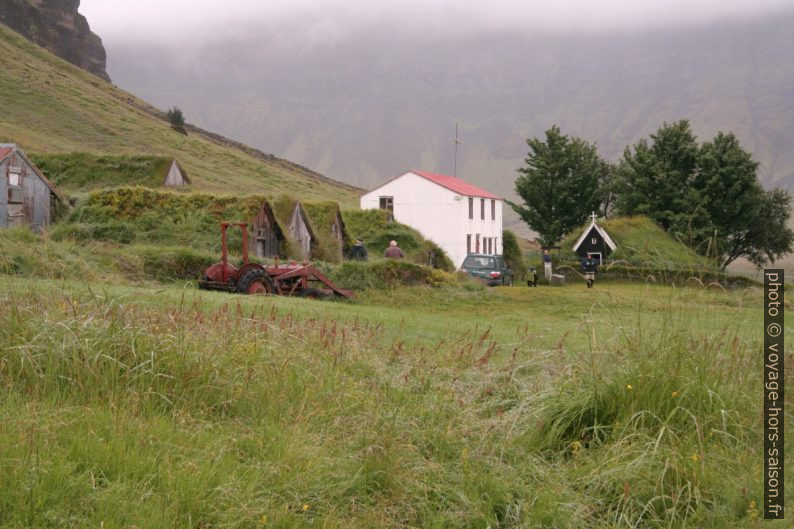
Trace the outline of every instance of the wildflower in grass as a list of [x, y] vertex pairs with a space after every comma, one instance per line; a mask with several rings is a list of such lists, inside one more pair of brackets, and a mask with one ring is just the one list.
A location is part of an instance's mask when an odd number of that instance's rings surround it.
[[579, 454], [581, 450], [582, 446], [580, 442], [578, 441], [574, 441], [571, 446], [572, 454], [575, 459]]
[[694, 453], [690, 458], [692, 461], [696, 463], [700, 461], [701, 457], [700, 454], [696, 453]]
[[267, 516], [263, 514], [260, 518], [257, 525], [260, 528], [262, 528], [266, 526], [268, 520]]
[[676, 397], [680, 394], [679, 393], [678, 391], [672, 391], [672, 397]]
[[748, 516], [753, 519], [758, 517], [758, 511], [756, 503], [754, 500], [751, 500], [749, 505], [747, 511]]
[[302, 509], [304, 511], [308, 511], [310, 508], [311, 507], [307, 504], [303, 504]]
[[626, 388], [627, 388], [628, 391], [632, 391], [633, 390], [633, 386], [631, 384], [627, 384]]

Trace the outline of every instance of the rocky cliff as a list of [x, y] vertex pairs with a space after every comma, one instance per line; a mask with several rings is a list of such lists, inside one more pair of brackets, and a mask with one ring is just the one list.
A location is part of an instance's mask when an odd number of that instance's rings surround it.
[[85, 17], [77, 12], [81, 0], [0, 0], [0, 22], [56, 55], [69, 62], [110, 82], [106, 69], [106, 53], [100, 38], [92, 32]]

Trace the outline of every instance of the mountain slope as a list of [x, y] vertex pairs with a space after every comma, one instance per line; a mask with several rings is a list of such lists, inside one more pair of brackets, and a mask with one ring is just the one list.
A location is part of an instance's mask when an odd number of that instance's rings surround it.
[[307, 199], [332, 199], [350, 207], [357, 203], [358, 189], [334, 181], [298, 165], [255, 150], [217, 135], [190, 126], [188, 136], [176, 132], [162, 118], [163, 113], [143, 101], [58, 58], [0, 24], [0, 141], [17, 143], [30, 153], [90, 152], [95, 154], [136, 155], [142, 154], [177, 158], [190, 174], [194, 187], [212, 192], [275, 194], [285, 192]]
[[794, 187], [794, 133], [788, 125], [794, 120], [794, 63], [789, 59], [794, 53], [794, 9], [771, 17], [688, 26], [679, 29], [594, 35], [475, 34], [464, 29], [452, 35], [423, 34], [404, 27], [378, 27], [378, 34], [358, 32], [308, 48], [283, 44], [283, 35], [248, 31], [190, 53], [140, 44], [117, 44], [106, 38], [110, 72], [118, 83], [161, 105], [178, 104], [200, 123], [303, 163], [333, 177], [367, 187], [414, 166], [451, 173], [455, 122], [459, 122], [463, 142], [458, 161], [459, 176], [511, 197], [516, 173], [527, 151], [525, 140], [558, 123], [563, 131], [596, 142], [606, 157], [617, 160], [625, 146], [653, 132], [664, 122], [689, 117], [702, 140], [721, 130], [732, 130], [761, 163], [760, 177], [766, 186]]

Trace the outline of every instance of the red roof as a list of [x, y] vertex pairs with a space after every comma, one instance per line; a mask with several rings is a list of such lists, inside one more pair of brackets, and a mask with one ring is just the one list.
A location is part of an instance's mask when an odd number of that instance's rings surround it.
[[501, 200], [501, 197], [487, 191], [456, 177], [416, 170], [412, 170], [412, 172], [448, 189], [465, 196], [470, 196]]
[[12, 153], [12, 148], [0, 148], [0, 160], [4, 159], [11, 151]]

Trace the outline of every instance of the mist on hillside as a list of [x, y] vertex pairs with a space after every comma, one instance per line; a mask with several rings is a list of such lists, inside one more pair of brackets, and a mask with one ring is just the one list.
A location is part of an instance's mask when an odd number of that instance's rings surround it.
[[761, 163], [760, 177], [765, 186], [794, 186], [794, 135], [787, 126], [793, 120], [794, 64], [793, 8], [765, 16], [763, 12], [735, 12], [709, 21], [696, 11], [674, 23], [674, 16], [662, 9], [657, 22], [633, 19], [630, 10], [619, 15], [620, 25], [596, 16], [588, 31], [581, 29], [581, 16], [566, 26], [554, 22], [557, 11], [546, 12], [547, 24], [536, 22], [523, 31], [503, 19], [461, 23], [461, 31], [437, 13], [410, 26], [402, 12], [395, 12], [391, 21], [378, 26], [363, 13], [344, 26], [344, 10], [323, 23], [322, 10], [301, 20], [283, 16], [274, 20], [290, 25], [239, 23], [237, 32], [220, 29], [178, 41], [155, 38], [142, 41], [105, 37], [109, 73], [116, 83], [161, 107], [181, 106], [189, 121], [315, 169], [335, 179], [368, 187], [411, 168], [452, 173], [454, 124], [458, 123], [462, 142], [458, 162], [458, 175], [510, 197], [517, 170], [526, 154], [526, 137], [538, 136], [555, 123], [565, 132], [597, 143], [604, 156], [615, 161], [627, 145], [651, 133], [664, 122], [688, 117], [702, 140], [721, 130], [732, 130]]

